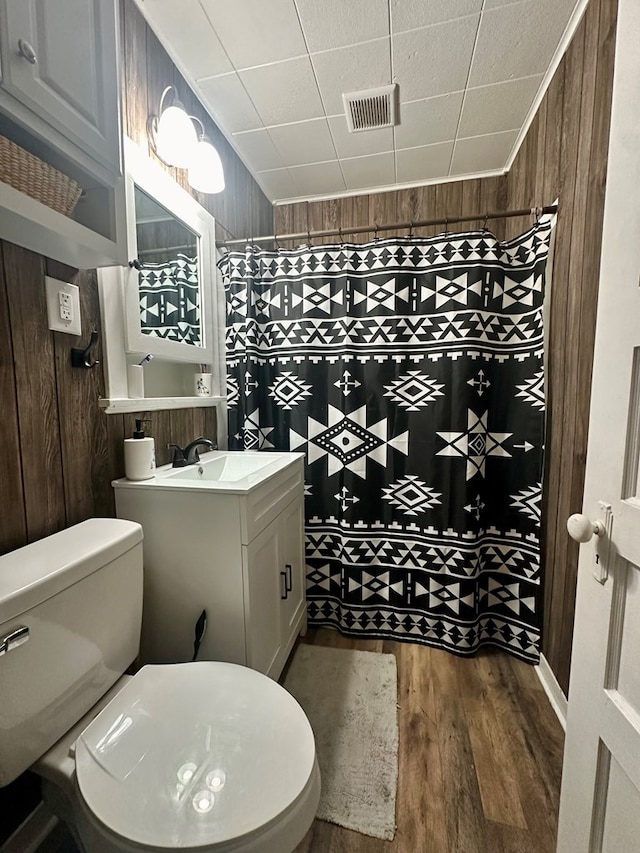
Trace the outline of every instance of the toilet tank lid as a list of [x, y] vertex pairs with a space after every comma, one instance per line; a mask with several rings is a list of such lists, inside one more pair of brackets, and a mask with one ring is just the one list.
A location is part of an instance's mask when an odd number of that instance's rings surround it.
[[143, 541], [142, 526], [132, 521], [109, 518], [92, 518], [16, 550], [0, 557], [0, 624], [14, 618], [94, 572], [125, 553]]

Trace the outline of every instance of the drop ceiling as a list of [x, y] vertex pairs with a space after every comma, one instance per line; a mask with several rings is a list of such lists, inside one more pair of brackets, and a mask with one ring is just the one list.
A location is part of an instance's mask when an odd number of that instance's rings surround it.
[[[586, 3], [582, 0], [323, 0], [135, 0], [149, 24], [271, 201], [329, 197], [503, 172], [509, 166], [541, 96]], [[349, 134], [341, 94], [391, 84], [398, 84], [399, 126]]]

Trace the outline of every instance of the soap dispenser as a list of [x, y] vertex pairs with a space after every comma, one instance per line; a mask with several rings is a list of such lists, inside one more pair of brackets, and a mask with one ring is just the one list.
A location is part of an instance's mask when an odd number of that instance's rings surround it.
[[155, 446], [154, 439], [150, 437], [145, 437], [144, 426], [145, 420], [137, 418], [135, 422], [136, 426], [132, 438], [125, 439], [124, 444], [125, 466], [125, 475], [127, 479], [136, 481], [149, 479], [153, 477], [155, 472]]

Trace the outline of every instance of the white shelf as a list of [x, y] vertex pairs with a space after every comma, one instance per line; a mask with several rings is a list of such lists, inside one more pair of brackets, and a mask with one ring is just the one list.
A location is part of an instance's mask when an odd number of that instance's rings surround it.
[[196, 396], [190, 397], [165, 397], [143, 398], [99, 398], [98, 402], [100, 407], [108, 414], [118, 414], [162, 410], [190, 408], [211, 407], [223, 402], [226, 398], [219, 396], [204, 397]]
[[124, 248], [72, 219], [57, 212], [11, 186], [0, 182], [0, 237], [14, 243], [77, 268], [86, 269], [123, 263]]

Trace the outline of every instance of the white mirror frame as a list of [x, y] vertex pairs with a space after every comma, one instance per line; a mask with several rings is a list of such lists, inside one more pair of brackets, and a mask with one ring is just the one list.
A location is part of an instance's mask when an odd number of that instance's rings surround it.
[[[200, 234], [201, 254], [205, 262], [203, 269], [206, 303], [201, 310], [206, 324], [204, 349], [141, 334], [139, 347], [129, 340], [128, 317], [132, 309], [139, 319], [139, 306], [136, 300], [131, 310], [129, 301], [131, 290], [137, 296], [137, 278], [127, 266], [104, 267], [97, 269], [103, 333], [103, 355], [106, 395], [98, 404], [109, 414], [164, 409], [210, 406], [218, 406], [218, 442], [220, 447], [226, 447], [226, 400], [224, 307], [225, 301], [221, 277], [215, 265], [215, 220], [155, 162], [151, 161], [145, 152], [129, 139], [125, 138], [125, 163], [127, 171], [127, 197], [129, 212], [127, 230], [129, 236], [129, 259], [135, 258], [135, 208], [134, 183]], [[137, 399], [128, 397], [127, 365], [132, 353], [152, 353], [160, 359], [175, 362], [211, 365], [213, 374], [213, 393], [211, 397], [171, 396]], [[172, 348], [159, 353], [155, 346], [169, 342]], [[198, 217], [188, 216], [183, 211], [190, 211]]]
[[200, 306], [202, 346], [168, 340], [152, 335], [144, 334], [141, 330], [138, 284], [139, 272], [134, 268], [124, 268], [126, 348], [128, 352], [144, 354], [150, 353], [154, 356], [174, 361], [209, 364], [214, 361], [214, 301], [212, 297], [216, 279], [216, 269], [214, 263], [215, 239], [213, 217], [187, 192], [180, 186], [132, 140], [125, 138], [124, 143], [126, 179], [127, 243], [128, 259], [132, 260], [138, 257], [136, 230], [135, 186], [139, 188], [194, 232], [198, 238], [198, 275], [200, 286]]

